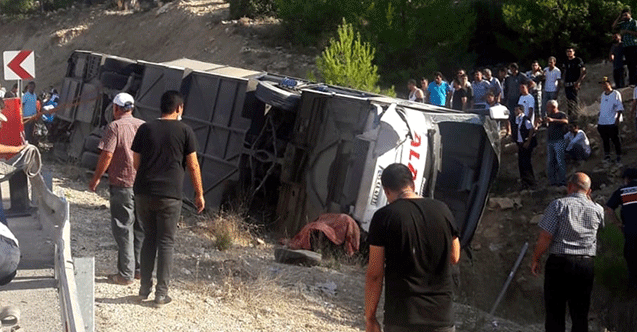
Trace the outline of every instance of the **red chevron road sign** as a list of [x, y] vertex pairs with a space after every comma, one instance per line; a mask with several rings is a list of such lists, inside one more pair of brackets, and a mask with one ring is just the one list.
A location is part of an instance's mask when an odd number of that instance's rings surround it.
[[21, 51], [7, 51], [3, 52], [4, 76], [5, 80], [29, 80], [35, 78], [35, 53], [31, 50], [23, 50]]

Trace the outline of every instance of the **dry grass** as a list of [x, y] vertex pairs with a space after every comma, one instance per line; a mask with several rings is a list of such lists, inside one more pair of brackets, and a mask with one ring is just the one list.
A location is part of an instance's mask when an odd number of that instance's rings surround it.
[[255, 234], [257, 230], [257, 226], [251, 224], [246, 221], [247, 214], [243, 212], [231, 211], [222, 211], [211, 214], [206, 212], [197, 223], [196, 227], [202, 230], [205, 236], [211, 239], [214, 243], [218, 250], [222, 251], [232, 248], [235, 244], [244, 246], [249, 245], [254, 242]]

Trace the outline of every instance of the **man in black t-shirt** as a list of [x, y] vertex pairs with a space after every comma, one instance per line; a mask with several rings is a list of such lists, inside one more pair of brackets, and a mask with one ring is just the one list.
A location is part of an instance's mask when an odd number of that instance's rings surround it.
[[183, 113], [183, 97], [176, 91], [167, 91], [161, 97], [161, 118], [144, 124], [139, 127], [132, 144], [134, 155], [134, 166], [137, 171], [134, 186], [136, 209], [144, 228], [145, 237], [141, 248], [141, 286], [138, 294], [143, 300], [149, 297], [152, 286], [152, 275], [155, 265], [155, 257], [158, 256], [157, 273], [157, 284], [155, 292], [155, 303], [159, 306], [169, 303], [171, 299], [168, 295], [168, 287], [172, 265], [172, 259], [177, 223], [181, 214], [183, 183], [186, 167], [190, 176], [195, 192], [195, 204], [199, 212], [203, 211], [205, 205], [199, 164], [197, 158], [197, 143], [193, 130], [180, 121]]
[[547, 136], [547, 162], [546, 171], [550, 186], [566, 186], [566, 162], [565, 156], [566, 142], [564, 137], [568, 123], [568, 116], [563, 112], [559, 111], [557, 101], [553, 100], [549, 100], [546, 105], [547, 109], [547, 116], [544, 120], [548, 127]]
[[381, 293], [384, 277], [385, 283], [384, 332], [454, 331], [451, 266], [460, 260], [460, 244], [458, 238], [458, 233], [452, 213], [443, 202], [418, 196], [414, 191], [413, 175], [407, 166], [400, 164], [391, 164], [382, 172], [381, 180], [385, 195], [390, 204], [378, 210], [373, 216], [369, 231], [370, 251], [365, 290], [365, 306], [366, 332], [380, 332], [380, 325], [376, 317], [376, 312]]
[[566, 96], [568, 103], [568, 115], [573, 118], [578, 105], [578, 92], [586, 75], [586, 69], [583, 60], [580, 58], [575, 56], [575, 49], [571, 47], [566, 49], [567, 60], [564, 64], [563, 76], [565, 96]]

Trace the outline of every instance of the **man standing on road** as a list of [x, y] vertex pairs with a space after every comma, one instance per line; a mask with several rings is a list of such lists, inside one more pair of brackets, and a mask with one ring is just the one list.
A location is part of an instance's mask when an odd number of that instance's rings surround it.
[[136, 218], [133, 188], [136, 172], [133, 163], [133, 153], [131, 146], [137, 130], [145, 121], [133, 117], [134, 101], [133, 97], [127, 93], [118, 93], [113, 100], [113, 116], [115, 120], [108, 125], [104, 135], [98, 146], [102, 151], [93, 177], [89, 185], [90, 191], [95, 191], [103, 174], [108, 170], [110, 187], [110, 201], [111, 223], [113, 235], [118, 246], [117, 274], [108, 275], [108, 280], [112, 283], [123, 285], [130, 285], [135, 277], [139, 279], [141, 245], [144, 237], [144, 233], [140, 221]]
[[621, 141], [619, 137], [619, 125], [621, 114], [624, 110], [621, 95], [617, 90], [613, 90], [610, 81], [607, 77], [604, 77], [600, 84], [602, 84], [604, 91], [601, 95], [600, 110], [597, 129], [603, 141], [604, 159], [605, 162], [611, 162], [610, 151], [610, 141], [612, 141], [616, 151], [616, 162], [621, 162], [621, 156], [622, 152], [621, 147]]
[[490, 83], [490, 90], [493, 92], [495, 97], [496, 97], [496, 101], [500, 102], [500, 99], [502, 91], [502, 87], [501, 83], [498, 79], [498, 78], [492, 76], [492, 71], [488, 68], [486, 68], [482, 71], [484, 79], [485, 80]]
[[444, 107], [447, 103], [448, 97], [451, 92], [451, 88], [448, 83], [443, 80], [443, 76], [439, 71], [434, 74], [434, 81], [430, 82], [428, 88], [428, 100], [430, 104]]
[[540, 66], [538, 61], [533, 61], [531, 65], [531, 71], [526, 72], [526, 76], [533, 81], [535, 85], [533, 89], [529, 90], [534, 99], [535, 103], [534, 111], [541, 117], [540, 111], [540, 107], [542, 99], [542, 90], [544, 78], [544, 72]]
[[[606, 204], [606, 209], [613, 222], [621, 225], [625, 237], [624, 248], [624, 257], [627, 263], [628, 271], [628, 284], [631, 291], [637, 291], [637, 169], [633, 168], [629, 168], [624, 171], [623, 176], [625, 184], [614, 192]], [[621, 223], [616, 219], [615, 210], [621, 205]]]
[[615, 84], [615, 89], [623, 88], [625, 80], [624, 77], [624, 55], [623, 44], [620, 33], [613, 35], [613, 43], [610, 50], [609, 57], [610, 60], [613, 64], [613, 77]]
[[486, 94], [491, 87], [491, 83], [488, 81], [483, 79], [482, 71], [478, 70], [475, 70], [474, 75], [474, 80], [471, 85], [473, 92], [473, 108], [478, 109], [482, 109], [486, 108], [487, 103], [486, 102]]
[[511, 135], [516, 135], [517, 131], [515, 127], [515, 108], [518, 104], [520, 96], [520, 84], [531, 84], [531, 88], [535, 84], [524, 75], [520, 73], [517, 63], [512, 63], [509, 65], [510, 75], [504, 80], [503, 87], [505, 98], [504, 103], [509, 110], [510, 114], [509, 121], [510, 121], [507, 132]]
[[545, 331], [550, 332], [565, 332], [565, 324], [566, 304], [568, 303], [572, 324], [571, 332], [588, 332], [588, 315], [594, 276], [594, 258], [596, 254], [597, 230], [603, 224], [604, 210], [600, 205], [591, 200], [590, 196], [591, 180], [585, 173], [576, 173], [569, 179], [568, 188], [568, 196], [552, 201], [546, 209], [542, 221], [537, 225], [541, 228], [533, 257], [532, 272], [536, 277], [541, 273], [540, 260], [544, 253], [548, 250], [549, 254], [545, 267], [544, 293], [546, 317], [545, 322]]
[[547, 102], [548, 114], [544, 122], [548, 125], [547, 134], [547, 160], [546, 169], [549, 185], [554, 186], [566, 186], [566, 167], [565, 156], [566, 142], [564, 137], [568, 123], [568, 116], [563, 112], [559, 111], [557, 101], [551, 100]]
[[578, 106], [578, 94], [582, 82], [586, 75], [586, 69], [583, 60], [580, 58], [575, 56], [575, 49], [572, 47], [566, 49], [567, 60], [564, 66], [563, 74], [565, 95], [568, 101], [568, 116], [575, 119], [575, 113]]
[[138, 295], [143, 299], [147, 299], [153, 286], [152, 275], [157, 255], [157, 283], [155, 291], [155, 302], [158, 307], [168, 303], [172, 300], [168, 294], [168, 288], [173, 261], [174, 242], [177, 226], [181, 213], [184, 176], [187, 168], [195, 193], [194, 202], [198, 212], [202, 212], [205, 206], [200, 169], [197, 157], [197, 143], [193, 130], [180, 121], [184, 110], [184, 99], [178, 91], [166, 91], [161, 98], [161, 115], [160, 119], [145, 123], [139, 129], [133, 141], [134, 163], [137, 173], [134, 185], [135, 201], [138, 215], [142, 223], [145, 235], [141, 251], [141, 286]]
[[452, 307], [452, 287], [451, 264], [456, 264], [460, 257], [460, 245], [454, 219], [448, 207], [440, 201], [421, 197], [416, 194], [411, 172], [407, 166], [400, 164], [391, 164], [381, 174], [382, 185], [389, 204], [376, 212], [372, 218], [369, 234], [370, 250], [365, 289], [365, 315], [367, 332], [381, 332], [381, 327], [375, 315], [385, 279], [384, 332], [455, 331]]
[[544, 90], [542, 96], [542, 100], [541, 115], [543, 120], [547, 114], [547, 102], [550, 100], [557, 100], [559, 92], [561, 86], [560, 82], [562, 77], [560, 69], [556, 65], [556, 58], [552, 56], [548, 58], [548, 66], [544, 70]]
[[409, 79], [407, 85], [409, 92], [408, 100], [411, 101], [419, 102], [424, 103], [425, 99], [425, 96], [423, 91], [416, 86], [416, 81], [413, 79]]
[[621, 41], [623, 45], [623, 52], [627, 63], [629, 78], [629, 85], [637, 85], [637, 21], [631, 17], [631, 12], [629, 8], [625, 8], [621, 12], [612, 25], [613, 30], [618, 27], [620, 29]]
[[35, 121], [38, 117], [37, 100], [38, 102], [37, 96], [34, 91], [36, 86], [34, 81], [32, 81], [27, 84], [26, 91], [22, 96], [23, 118], [25, 135], [25, 139], [31, 143], [35, 144], [33, 133], [34, 129]]
[[524, 115], [530, 119], [531, 123], [535, 126], [535, 99], [529, 92], [529, 88], [527, 84], [520, 84], [519, 86], [520, 96], [518, 101], [518, 105], [522, 105], [524, 108]]

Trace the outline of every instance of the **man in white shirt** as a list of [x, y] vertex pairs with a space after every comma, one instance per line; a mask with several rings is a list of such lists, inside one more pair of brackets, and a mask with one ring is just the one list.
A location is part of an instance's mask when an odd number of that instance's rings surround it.
[[603, 85], [604, 91], [601, 95], [600, 110], [598, 122], [598, 131], [602, 139], [604, 152], [605, 156], [603, 161], [610, 162], [610, 141], [612, 141], [616, 151], [616, 161], [621, 163], [621, 143], [619, 137], [619, 123], [621, 118], [621, 114], [624, 110], [621, 95], [618, 91], [612, 89], [611, 81], [606, 77], [599, 83]]
[[584, 131], [580, 129], [577, 123], [570, 123], [568, 126], [569, 131], [563, 136], [567, 143], [566, 154], [576, 161], [587, 160], [590, 156], [591, 152], [590, 143]]
[[518, 105], [524, 106], [524, 115], [528, 117], [533, 125], [535, 125], [535, 98], [529, 93], [529, 89], [528, 84], [524, 83], [519, 85], [520, 92], [520, 96], [518, 101]]
[[557, 100], [558, 95], [561, 87], [560, 80], [561, 82], [561, 73], [560, 69], [556, 65], [556, 58], [552, 56], [548, 58], [548, 67], [544, 68], [544, 77], [545, 79], [543, 87], [544, 87], [544, 91], [542, 95], [542, 103], [541, 112], [542, 118], [546, 118], [546, 105], [549, 100]]

